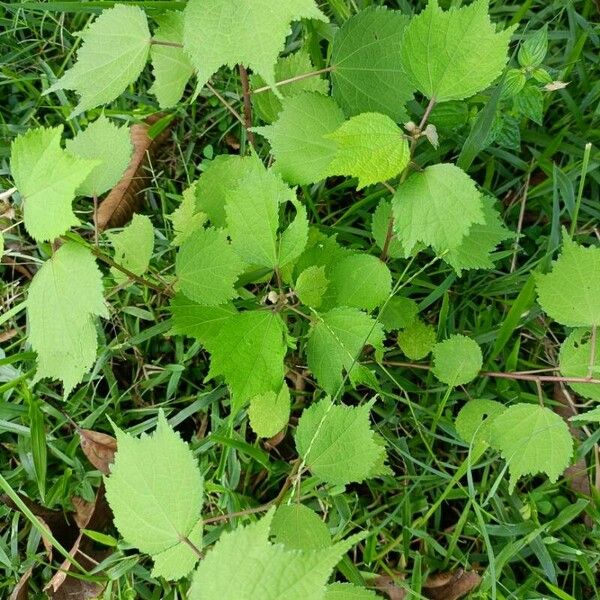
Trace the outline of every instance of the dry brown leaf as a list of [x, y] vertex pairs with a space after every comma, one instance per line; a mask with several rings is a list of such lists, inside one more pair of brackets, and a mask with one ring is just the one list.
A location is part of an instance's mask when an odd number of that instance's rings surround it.
[[32, 574], [33, 568], [29, 568], [28, 570], [24, 572], [10, 595], [9, 600], [28, 600], [29, 596], [28, 590], [28, 586], [29, 580]]
[[165, 116], [161, 112], [148, 117], [145, 122], [133, 125], [130, 129], [130, 136], [134, 149], [130, 163], [121, 179], [101, 203], [98, 209], [96, 217], [96, 223], [98, 231], [103, 231], [108, 228], [122, 226], [129, 222], [133, 214], [139, 211], [143, 203], [146, 190], [150, 180], [148, 168], [149, 164], [158, 154], [161, 148], [170, 136], [171, 127], [167, 126], [159, 135], [152, 139], [147, 135], [151, 126]]
[[117, 448], [117, 442], [115, 438], [107, 434], [87, 429], [79, 429], [80, 441], [81, 448], [91, 464], [104, 474], [109, 475], [110, 467], [114, 460], [114, 456]]
[[457, 600], [465, 596], [479, 585], [481, 581], [481, 577], [474, 571], [467, 572], [461, 569], [455, 572], [446, 572], [433, 575], [428, 578], [423, 586], [423, 594], [428, 598], [432, 600]]
[[407, 590], [398, 586], [396, 580], [403, 578], [399, 576], [395, 579], [393, 577], [386, 575], [379, 575], [374, 579], [373, 584], [376, 590], [386, 594], [389, 600], [405, 600], [407, 597]]

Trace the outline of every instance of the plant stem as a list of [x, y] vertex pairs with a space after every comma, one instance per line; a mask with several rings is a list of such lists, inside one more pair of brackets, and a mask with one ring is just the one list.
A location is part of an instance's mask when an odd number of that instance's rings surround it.
[[241, 80], [243, 96], [244, 122], [247, 138], [251, 145], [255, 148], [256, 142], [254, 132], [251, 131], [252, 125], [252, 106], [250, 94], [249, 78], [247, 70], [241, 63], [239, 66], [239, 71]]
[[206, 86], [219, 100], [236, 119], [245, 127], [245, 122], [241, 115], [237, 111], [208, 81]]
[[264, 505], [235, 512], [222, 515], [217, 515], [203, 520], [203, 525], [219, 522], [226, 521], [234, 518], [258, 513], [265, 512], [274, 504], [274, 500]]
[[[287, 85], [292, 83], [324, 74], [332, 71], [334, 67], [327, 67], [319, 70], [298, 75], [275, 83], [276, 87]], [[266, 92], [271, 90], [271, 86], [263, 86], [252, 91], [252, 94], [257, 94]]]
[[590, 361], [588, 369], [588, 375], [587, 373], [588, 378], [592, 378], [595, 367], [596, 357], [596, 352], [597, 330], [597, 326], [593, 324], [591, 332], [591, 337], [590, 341], [591, 345]]
[[573, 237], [577, 226], [577, 222], [583, 195], [584, 188], [591, 152], [592, 145], [589, 141], [585, 146], [584, 150], [584, 154], [582, 162], [580, 179], [579, 184], [577, 197], [570, 228], [570, 236]]
[[183, 44], [177, 42], [173, 42], [154, 39], [151, 39], [150, 42], [151, 45], [157, 45], [161, 46], [179, 48], [183, 48]]
[[186, 536], [182, 536], [181, 535], [180, 540], [184, 543], [201, 559], [205, 558], [204, 557], [203, 553], [198, 549], [196, 545], [192, 543], [190, 539]]

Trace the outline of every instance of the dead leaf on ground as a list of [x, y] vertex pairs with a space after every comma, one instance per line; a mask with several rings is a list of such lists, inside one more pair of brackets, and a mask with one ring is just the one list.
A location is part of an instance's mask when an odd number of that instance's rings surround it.
[[379, 575], [373, 580], [373, 585], [376, 590], [386, 594], [389, 600], [405, 600], [407, 597], [407, 590], [398, 586], [396, 580], [404, 578], [398, 575], [396, 579], [387, 575]]
[[29, 596], [28, 590], [28, 586], [29, 580], [32, 574], [33, 568], [29, 568], [21, 577], [10, 595], [9, 600], [28, 600]]
[[143, 123], [135, 124], [130, 128], [130, 136], [134, 149], [130, 163], [121, 179], [100, 204], [96, 216], [96, 223], [98, 231], [103, 231], [108, 228], [122, 226], [129, 222], [133, 214], [139, 211], [143, 203], [145, 193], [150, 181], [149, 165], [157, 156], [162, 147], [170, 136], [171, 126], [169, 125], [152, 140], [148, 135], [149, 128], [165, 116], [162, 112], [148, 117]]
[[457, 600], [465, 596], [479, 585], [481, 581], [480, 575], [474, 571], [465, 571], [460, 569], [455, 572], [446, 572], [433, 575], [428, 578], [423, 586], [423, 594], [428, 598], [432, 600]]
[[114, 456], [117, 448], [117, 442], [115, 438], [107, 434], [87, 429], [78, 429], [81, 448], [91, 464], [104, 474], [109, 475], [110, 467], [114, 460]]

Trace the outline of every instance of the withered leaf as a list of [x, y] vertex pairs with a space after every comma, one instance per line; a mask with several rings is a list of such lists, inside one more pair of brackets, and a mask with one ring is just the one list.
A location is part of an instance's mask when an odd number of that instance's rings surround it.
[[107, 434], [87, 429], [79, 429], [80, 441], [81, 448], [91, 464], [104, 474], [109, 474], [110, 466], [114, 462], [114, 457], [117, 447], [117, 442], [115, 438]]
[[26, 600], [29, 598], [28, 587], [29, 580], [32, 574], [33, 569], [29, 567], [23, 574], [17, 583], [12, 592], [8, 600]]
[[430, 576], [423, 585], [423, 594], [428, 598], [432, 600], [457, 600], [465, 596], [479, 585], [481, 581], [481, 577], [474, 571], [465, 571], [460, 569], [455, 572], [448, 572], [440, 573]]

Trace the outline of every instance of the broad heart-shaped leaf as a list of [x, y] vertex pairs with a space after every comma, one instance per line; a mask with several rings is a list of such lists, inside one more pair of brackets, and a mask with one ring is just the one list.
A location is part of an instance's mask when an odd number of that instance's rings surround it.
[[381, 597], [379, 596], [373, 591], [363, 587], [359, 587], [350, 583], [337, 583], [328, 584], [326, 593], [323, 600], [381, 600]]
[[320, 181], [328, 175], [330, 165], [337, 151], [336, 141], [324, 137], [336, 130], [344, 121], [344, 114], [332, 98], [313, 92], [305, 92], [282, 100], [282, 108], [278, 120], [272, 125], [253, 129], [267, 138], [271, 145], [272, 153], [276, 159], [275, 168], [282, 176], [284, 180], [291, 184], [308, 184]]
[[17, 188], [24, 199], [24, 223], [29, 234], [37, 241], [46, 241], [55, 239], [80, 222], [72, 211], [72, 203], [76, 191], [98, 163], [76, 157], [61, 148], [60, 141], [63, 128], [40, 128], [32, 129], [16, 138], [11, 144], [11, 170], [13, 179]]
[[227, 235], [225, 231], [212, 228], [195, 230], [182, 245], [179, 250], [176, 259], [176, 270], [181, 291], [189, 298], [207, 306], [215, 306], [225, 303], [236, 296], [234, 285], [238, 277], [243, 271], [243, 262], [236, 253], [227, 239]]
[[[194, 70], [187, 56], [182, 48], [153, 43], [150, 54], [154, 78], [154, 82], [150, 90], [156, 97], [160, 107], [164, 109], [172, 107], [180, 101], [186, 86]], [[154, 37], [158, 42], [162, 41], [174, 44], [183, 43], [184, 16], [182, 12], [171, 11], [155, 17], [159, 27], [154, 31]]]
[[261, 76], [269, 86], [275, 87], [275, 66], [279, 53], [284, 49], [285, 39], [291, 31], [291, 22], [304, 19], [328, 20], [318, 8], [314, 0], [280, 0], [276, 3], [269, 0], [189, 0], [184, 13], [184, 47], [197, 71], [199, 86], [203, 87], [213, 74], [223, 65], [233, 67], [239, 63], [251, 68], [253, 72]]
[[73, 117], [87, 110], [114, 100], [132, 83], [136, 81], [145, 66], [150, 50], [150, 33], [145, 12], [142, 8], [134, 6], [117, 5], [103, 11], [100, 15], [81, 35], [83, 43], [78, 52], [76, 62], [46, 93], [64, 89], [75, 90], [80, 97], [79, 103], [71, 115]]
[[304, 410], [298, 424], [295, 439], [298, 452], [312, 473], [327, 482], [336, 485], [343, 485], [353, 482], [361, 482], [369, 477], [373, 468], [385, 450], [374, 441], [374, 433], [370, 428], [370, 411], [374, 401], [356, 407], [334, 404], [331, 399], [326, 398]]
[[498, 33], [490, 21], [488, 13], [488, 0], [476, 0], [470, 5], [443, 11], [435, 0], [429, 0], [426, 9], [412, 19], [405, 30], [401, 50], [401, 60], [410, 81], [421, 93], [440, 102], [467, 98], [488, 87], [501, 73], [508, 59], [508, 45], [515, 26]]
[[343, 372], [348, 373], [351, 381], [360, 373], [359, 356], [365, 345], [371, 345], [376, 349], [376, 353], [380, 356], [383, 351], [384, 334], [381, 325], [365, 313], [355, 308], [335, 308], [326, 313], [319, 314], [310, 331], [307, 346], [307, 359], [309, 368], [316, 378], [318, 383], [327, 393], [334, 395], [339, 392], [343, 382]]
[[378, 319], [383, 326], [385, 331], [392, 331], [402, 329], [411, 325], [417, 317], [419, 310], [417, 303], [413, 300], [405, 297], [396, 296], [389, 299], [380, 312]]
[[277, 508], [271, 524], [271, 534], [275, 542], [284, 545], [287, 549], [296, 550], [316, 550], [330, 546], [332, 542], [331, 535], [326, 525], [314, 511], [302, 504], [295, 503], [290, 505], [284, 505]]
[[286, 326], [278, 314], [264, 310], [255, 310], [236, 314], [224, 322], [217, 334], [206, 341], [206, 346], [211, 354], [211, 363], [208, 378], [223, 376], [231, 391], [233, 412], [237, 412], [246, 402], [257, 395], [280, 390], [284, 375], [284, 359], [286, 352]]
[[433, 359], [434, 363], [433, 374], [441, 381], [451, 386], [463, 385], [473, 380], [479, 374], [483, 361], [480, 347], [473, 339], [463, 335], [455, 334], [443, 341], [436, 344], [433, 349]]
[[118, 127], [102, 115], [72, 139], [66, 141], [65, 146], [68, 151], [79, 158], [99, 161], [77, 190], [78, 194], [90, 197], [98, 196], [110, 189], [118, 182], [129, 164], [133, 148], [130, 137], [129, 127]]
[[202, 228], [207, 219], [206, 213], [196, 211], [196, 190], [198, 182], [195, 182], [182, 192], [182, 200], [180, 204], [169, 216], [172, 223], [175, 234], [172, 243], [175, 246], [179, 246], [190, 237], [193, 232]]
[[371, 7], [359, 12], [347, 20], [335, 36], [332, 49], [331, 64], [333, 68], [331, 73], [333, 97], [348, 116], [374, 111], [386, 114], [396, 122], [404, 122], [407, 118], [405, 103], [413, 98], [413, 87], [409, 82], [403, 70], [399, 59], [405, 27], [409, 18], [398, 11], [388, 10], [382, 7]]
[[[177, 578], [187, 574], [193, 567], [196, 561], [193, 552], [181, 538], [198, 538], [200, 513], [203, 499], [203, 481], [195, 458], [189, 447], [169, 425], [161, 409], [155, 433], [136, 438], [115, 427], [118, 448], [109, 476], [104, 478], [107, 499], [114, 516], [114, 524], [125, 541], [145, 553], [155, 556], [161, 575], [170, 578]], [[181, 574], [181, 568], [173, 559], [173, 555], [186, 563], [187, 572]]]
[[600, 325], [600, 247], [586, 247], [579, 245], [564, 234], [562, 252], [558, 260], [553, 263], [553, 267], [550, 273], [536, 275], [536, 280], [539, 304], [542, 308], [551, 318], [568, 327], [589, 327], [595, 325]]
[[218, 541], [201, 562], [194, 575], [188, 600], [282, 600], [323, 600], [327, 582], [334, 568], [343, 556], [362, 536], [354, 536], [329, 547], [316, 550], [287, 550], [282, 544], [271, 544], [268, 539], [274, 512], [273, 507], [261, 520], [244, 527], [238, 527], [233, 531], [223, 533]]
[[284, 384], [279, 392], [269, 391], [258, 395], [251, 398], [248, 413], [250, 424], [252, 429], [258, 437], [268, 438], [273, 437], [285, 427], [289, 420], [291, 409], [291, 401], [289, 388]]
[[473, 453], [476, 455], [486, 449], [492, 442], [492, 429], [495, 419], [506, 410], [506, 407], [500, 403], [493, 400], [485, 399], [475, 399], [469, 401], [462, 407], [455, 420], [455, 426], [458, 433], [465, 442], [473, 446]]
[[295, 292], [301, 302], [306, 305], [314, 308], [318, 308], [322, 301], [329, 282], [325, 274], [325, 267], [321, 266], [311, 266], [301, 272], [296, 281]]
[[393, 178], [399, 174], [408, 164], [410, 155], [408, 143], [401, 130], [389, 116], [379, 113], [364, 113], [351, 118], [326, 137], [337, 142], [337, 151], [329, 167], [329, 175], [343, 175], [351, 177], [358, 177], [358, 189]]
[[403, 331], [399, 332], [397, 340], [400, 348], [407, 357], [412, 360], [420, 360], [426, 357], [431, 351], [435, 345], [436, 341], [436, 333], [433, 326], [424, 322], [419, 318], [415, 318]]
[[67, 242], [56, 251], [52, 258], [47, 261], [35, 275], [30, 285], [26, 302], [29, 332], [29, 341], [38, 358], [36, 381], [45, 377], [62, 380], [65, 398], [92, 366], [95, 360], [97, 347], [96, 316], [109, 317], [103, 297], [102, 276], [90, 251], [74, 242]]
[[[286, 81], [316, 71], [306, 50], [302, 49], [293, 54], [280, 58], [275, 67], [275, 78], [277, 82]], [[268, 123], [275, 121], [282, 108], [281, 100], [270, 90], [252, 94], [252, 101], [257, 114], [264, 121]], [[329, 83], [320, 76], [311, 76], [277, 87], [282, 97], [290, 97], [305, 91], [317, 92], [326, 95], [329, 90]], [[259, 76], [253, 75], [250, 79], [253, 89], [257, 89], [265, 85], [265, 81]]]
[[548, 408], [526, 403], [519, 403], [508, 408], [493, 421], [491, 440], [494, 447], [501, 451], [503, 458], [507, 461], [510, 473], [509, 493], [513, 491], [517, 480], [522, 476], [542, 472], [546, 473], [552, 482], [556, 481], [568, 465], [573, 451], [573, 440], [566, 423], [561, 417]]
[[[154, 247], [154, 229], [150, 218], [144, 215], [134, 214], [132, 220], [121, 232], [108, 234], [115, 251], [114, 258], [115, 262], [124, 267], [136, 275], [140, 276], [144, 274], [148, 268]], [[121, 283], [127, 281], [128, 276], [114, 267], [111, 271], [117, 282]]]
[[[571, 332], [561, 346], [559, 357], [560, 374], [565, 377], [586, 377], [591, 374], [594, 379], [600, 379], [600, 336], [596, 336], [594, 363], [590, 372], [590, 367], [592, 356], [592, 346], [591, 333], [589, 329], [578, 329]], [[578, 394], [584, 397], [600, 401], [600, 385], [596, 384], [576, 383], [569, 383], [570, 387]]]
[[393, 199], [394, 225], [400, 239], [407, 252], [411, 251], [419, 241], [431, 246], [438, 252], [454, 249], [461, 244], [473, 224], [484, 222], [483, 205], [481, 195], [477, 189], [473, 180], [461, 169], [449, 163], [444, 163], [431, 166], [409, 177], [406, 182], [399, 187]]

